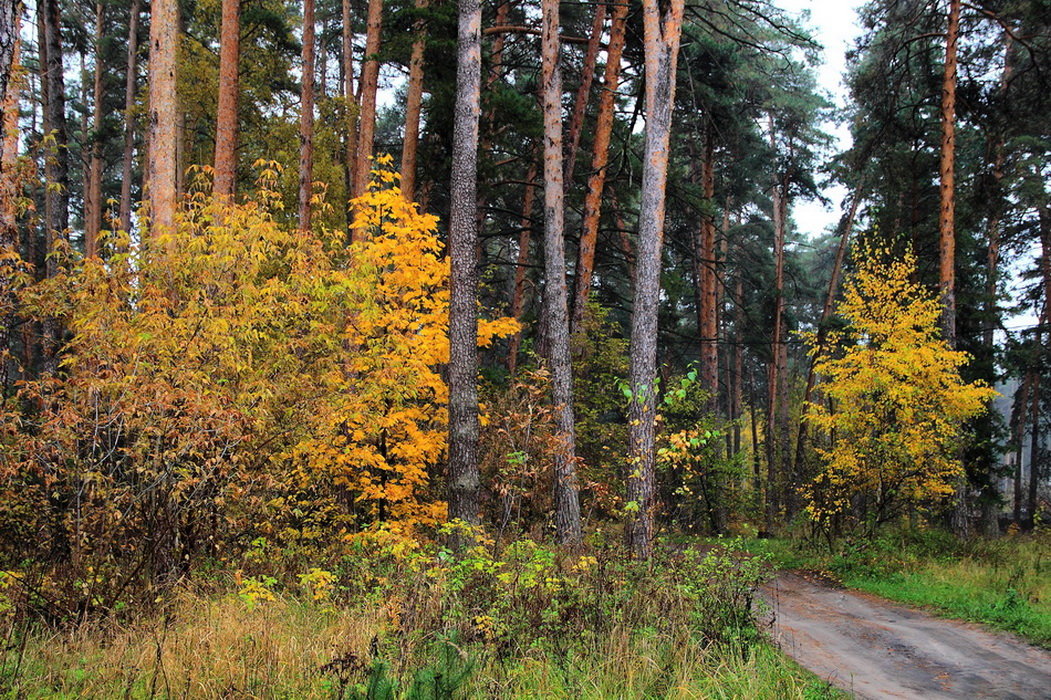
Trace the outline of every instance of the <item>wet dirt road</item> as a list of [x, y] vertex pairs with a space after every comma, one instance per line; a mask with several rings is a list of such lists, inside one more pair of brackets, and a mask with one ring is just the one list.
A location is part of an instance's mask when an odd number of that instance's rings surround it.
[[942, 619], [862, 593], [828, 587], [793, 573], [784, 573], [763, 588], [763, 596], [772, 609], [772, 634], [782, 650], [811, 672], [859, 698], [986, 699], [1051, 700], [1051, 654], [1007, 635], [988, 631], [969, 624]]

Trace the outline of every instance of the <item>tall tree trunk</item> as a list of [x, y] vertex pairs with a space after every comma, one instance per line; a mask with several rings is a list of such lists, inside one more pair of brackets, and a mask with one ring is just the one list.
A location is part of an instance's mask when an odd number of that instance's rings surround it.
[[124, 145], [122, 163], [122, 178], [119, 217], [122, 230], [129, 233], [131, 227], [133, 162], [134, 152], [134, 124], [132, 116], [135, 107], [136, 95], [136, 83], [138, 59], [138, 30], [141, 0], [132, 0], [129, 15], [129, 25], [125, 91], [124, 126]]
[[315, 0], [304, 0], [302, 56], [303, 69], [302, 74], [301, 99], [299, 178], [298, 202], [299, 206], [299, 227], [301, 231], [307, 231], [311, 228], [313, 185], [314, 96], [315, 58]]
[[345, 127], [343, 135], [343, 164], [346, 199], [348, 203], [346, 207], [346, 219], [348, 235], [352, 242], [356, 233], [351, 227], [353, 220], [353, 212], [349, 202], [357, 190], [354, 181], [354, 175], [357, 152], [358, 131], [357, 122], [359, 111], [354, 88], [353, 55], [353, 27], [351, 7], [352, 0], [341, 0], [342, 24], [341, 71], [343, 80], [342, 87]]
[[[54, 142], [46, 151], [44, 172], [47, 185], [45, 196], [45, 219], [47, 246], [49, 253], [58, 235], [64, 235], [69, 223], [69, 186], [68, 133], [65, 109], [65, 89], [61, 32], [61, 18], [58, 0], [41, 0], [38, 9], [40, 35], [39, 48], [41, 61], [42, 115], [42, 127], [45, 135], [53, 136]], [[48, 262], [48, 277], [56, 273], [54, 262]]]
[[[19, 42], [19, 35], [22, 7], [22, 3], [17, 0], [4, 0], [0, 5], [0, 99], [6, 100], [13, 69], [19, 63], [16, 55]], [[0, 162], [3, 158], [3, 150], [0, 150]], [[0, 144], [0, 149], [4, 148], [4, 144]]]
[[709, 394], [706, 403], [707, 410], [714, 412], [717, 404], [718, 394], [718, 337], [717, 312], [716, 229], [713, 215], [714, 201], [714, 143], [713, 124], [705, 118], [703, 152], [701, 159], [701, 186], [705, 209], [702, 213], [698, 235], [695, 241], [695, 254], [697, 270], [696, 281], [699, 293], [698, 316], [698, 328], [700, 343], [700, 358], [699, 373], [702, 389]]
[[98, 239], [102, 222], [102, 170], [101, 133], [103, 114], [103, 73], [104, 69], [102, 45], [104, 26], [104, 4], [97, 0], [95, 6], [95, 55], [94, 59], [92, 128], [89, 136], [90, 150], [87, 184], [85, 195], [85, 256], [92, 257], [98, 255]]
[[[22, 75], [15, 71], [20, 67], [21, 55], [21, 39], [19, 35], [21, 24], [21, 8], [14, 15], [14, 25], [13, 30], [15, 37], [11, 60], [12, 72], [3, 95], [2, 105], [3, 109], [2, 116], [3, 132], [0, 136], [0, 204], [0, 253], [9, 252], [19, 252], [19, 245], [17, 223], [17, 209], [18, 183], [15, 171], [18, 158], [19, 120], [19, 102], [23, 84]], [[9, 346], [0, 343], [0, 353]]]
[[732, 303], [735, 311], [732, 350], [732, 361], [730, 409], [731, 417], [734, 421], [733, 426], [733, 455], [739, 454], [742, 446], [741, 425], [743, 398], [743, 330], [745, 319], [743, 300], [743, 274], [739, 269], [736, 276]]
[[[1035, 523], [1035, 517], [1038, 505], [1038, 491], [1040, 476], [1040, 465], [1043, 450], [1042, 441], [1041, 380], [1040, 375], [1037, 371], [1034, 375], [1031, 390], [1032, 394], [1030, 412], [1031, 431], [1030, 468], [1027, 498], [1027, 515], [1030, 523]], [[1042, 333], [1038, 327], [1036, 338], [1037, 347], [1041, 347]]]
[[643, 0], [646, 123], [636, 264], [630, 347], [630, 386], [632, 393], [629, 412], [629, 471], [626, 494], [629, 509], [626, 526], [627, 545], [635, 558], [646, 559], [651, 555], [655, 509], [655, 454], [658, 309], [670, 131], [674, 103], [676, 70], [685, 0], [670, 0], [662, 13], [658, 0]]
[[[406, 103], [406, 111], [401, 168], [401, 189], [405, 198], [411, 201], [415, 199], [415, 189], [420, 121], [423, 91], [425, 46], [426, 42], [426, 25], [421, 17], [415, 23], [414, 29], [416, 37], [413, 43], [409, 69]], [[416, 9], [421, 10], [428, 6], [427, 0], [416, 0]]]
[[382, 26], [383, 0], [368, 0], [366, 43], [363, 61], [360, 88], [360, 111], [354, 179], [354, 196], [360, 196], [365, 190], [368, 183], [371, 166], [370, 160], [373, 155], [379, 68], [379, 56]]
[[800, 418], [797, 436], [794, 464], [797, 472], [803, 463], [807, 431], [807, 415], [816, 381], [815, 364], [816, 359], [823, 351], [827, 341], [828, 327], [834, 308], [846, 255], [863, 192], [863, 184], [859, 183], [855, 188], [848, 210], [840, 224], [840, 237], [818, 326], [814, 359], [809, 363], [806, 383], [800, 411]]
[[953, 348], [956, 343], [955, 314], [955, 230], [954, 218], [955, 206], [955, 109], [957, 74], [957, 50], [959, 31], [961, 0], [949, 0], [949, 10], [946, 34], [946, 52], [942, 90], [941, 110], [942, 132], [940, 160], [939, 274], [940, 289], [943, 305], [942, 325], [946, 339]]
[[[779, 174], [772, 190], [772, 211], [774, 238], [774, 247], [773, 251], [775, 267], [774, 294], [774, 319], [770, 344], [770, 362], [768, 370], [768, 396], [765, 443], [767, 460], [766, 529], [772, 532], [781, 507], [780, 490], [782, 486], [783, 437], [780, 433], [784, 426], [778, 425], [781, 412], [780, 402], [782, 395], [781, 386], [784, 380], [781, 362], [783, 338], [784, 284], [784, 267], [786, 195], [783, 181], [784, 175]], [[774, 122], [771, 118], [771, 131]]]
[[215, 150], [214, 159], [214, 183], [213, 190], [216, 196], [230, 198], [234, 196], [236, 188], [238, 125], [240, 18], [240, 0], [222, 0], [222, 18], [220, 42], [220, 56]]
[[[535, 160], [532, 160], [526, 177], [518, 244], [518, 250], [512, 294], [511, 315], [514, 319], [520, 321], [524, 310], [525, 284], [533, 224], [532, 215], [536, 189], [537, 165]], [[514, 374], [517, 366], [517, 357], [520, 349], [523, 332], [520, 328], [511, 338], [509, 344], [507, 365], [509, 373]]]
[[151, 233], [155, 236], [173, 227], [177, 202], [179, 135], [178, 131], [179, 117], [176, 74], [177, 66], [179, 15], [179, 0], [152, 0], [150, 30], [149, 87], [149, 121], [148, 180], [150, 211], [152, 222]]
[[600, 220], [602, 197], [608, 169], [611, 135], [613, 130], [615, 101], [617, 93], [622, 53], [625, 44], [628, 3], [619, 1], [612, 12], [610, 34], [602, 90], [599, 98], [592, 152], [591, 170], [585, 196], [582, 225], [575, 279], [574, 298], [572, 309], [571, 329], [575, 333], [582, 321], [592, 282], [595, 256]]
[[581, 539], [581, 527], [575, 451], [575, 426], [572, 395], [572, 368], [570, 354], [564, 240], [564, 195], [561, 97], [562, 90], [559, 44], [559, 0], [542, 0], [542, 41], [541, 70], [544, 134], [544, 217], [545, 301], [548, 312], [548, 337], [549, 361], [558, 445], [554, 454], [554, 517], [557, 541], [562, 544], [577, 544]]
[[1033, 372], [1027, 372], [1024, 376], [1020, 386], [1015, 395], [1011, 420], [1012, 438], [1014, 445], [1015, 462], [1013, 492], [1013, 522], [1017, 525], [1021, 525], [1021, 511], [1023, 503], [1023, 479], [1022, 464], [1029, 406], [1029, 398], [1030, 388], [1035, 378]]
[[477, 352], [477, 157], [479, 132], [481, 68], [481, 0], [458, 0], [458, 44], [456, 95], [454, 121], [449, 228], [450, 282], [451, 289], [449, 319], [450, 354], [448, 372], [449, 385], [448, 514], [450, 519], [475, 524], [479, 523], [480, 485], [478, 465], [478, 444], [479, 430], [477, 380], [478, 363]]
[[571, 114], [565, 146], [564, 181], [567, 187], [571, 186], [587, 104], [589, 99], [592, 84], [605, 21], [606, 7], [603, 3], [595, 7], [593, 21], [582, 67], [581, 78], [575, 97], [573, 110]]

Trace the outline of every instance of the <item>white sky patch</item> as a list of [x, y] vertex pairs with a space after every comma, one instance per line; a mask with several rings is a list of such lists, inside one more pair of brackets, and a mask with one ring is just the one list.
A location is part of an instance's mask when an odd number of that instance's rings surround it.
[[[860, 32], [856, 9], [861, 6], [863, 0], [814, 1], [810, 0], [776, 0], [777, 5], [794, 15], [809, 14], [804, 24], [811, 28], [815, 40], [822, 44], [824, 62], [817, 70], [818, 87], [826, 93], [838, 112], [847, 106], [847, 93], [843, 81], [846, 64], [845, 55]], [[842, 210], [842, 204], [848, 193], [847, 187], [835, 184], [822, 186], [822, 195], [829, 200], [829, 207], [816, 200], [798, 200], [793, 203], [792, 215], [801, 233], [812, 239], [829, 228], [837, 226]], [[851, 142], [848, 125], [829, 122], [823, 125], [825, 130], [833, 136], [832, 151], [837, 152], [850, 148]]]

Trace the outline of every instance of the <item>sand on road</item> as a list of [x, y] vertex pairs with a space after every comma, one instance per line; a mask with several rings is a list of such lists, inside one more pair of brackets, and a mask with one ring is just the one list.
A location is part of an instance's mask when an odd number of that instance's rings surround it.
[[769, 603], [773, 636], [783, 651], [813, 673], [859, 698], [978, 699], [1051, 700], [1051, 654], [1016, 638], [957, 621], [947, 620], [865, 594], [831, 587], [794, 573], [783, 573], [763, 588], [762, 596]]

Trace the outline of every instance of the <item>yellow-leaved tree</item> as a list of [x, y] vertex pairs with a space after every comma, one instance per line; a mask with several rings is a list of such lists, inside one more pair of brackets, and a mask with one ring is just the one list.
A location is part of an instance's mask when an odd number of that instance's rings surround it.
[[817, 448], [824, 465], [805, 489], [809, 516], [826, 528], [855, 518], [872, 526], [895, 519], [908, 508], [935, 503], [950, 495], [964, 471], [958, 455], [962, 425], [984, 409], [996, 392], [980, 383], [964, 383], [958, 370], [968, 361], [966, 353], [952, 350], [939, 331], [940, 304], [934, 294], [915, 281], [916, 259], [912, 252], [897, 256], [885, 248], [859, 246], [854, 254], [855, 269], [837, 311], [847, 325], [830, 335], [829, 350], [816, 359], [816, 371], [823, 380], [822, 391], [826, 400], [809, 405], [808, 420], [828, 437], [827, 446]]

